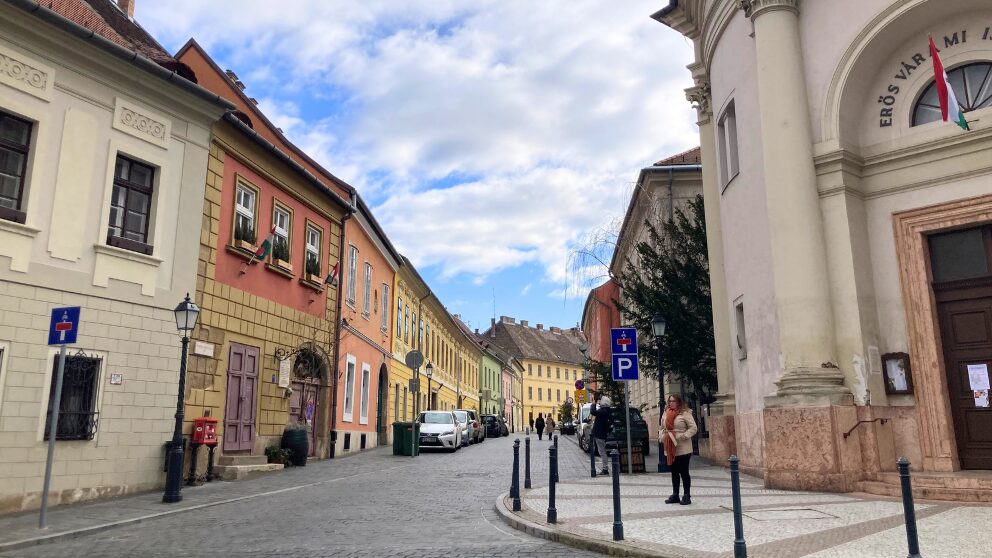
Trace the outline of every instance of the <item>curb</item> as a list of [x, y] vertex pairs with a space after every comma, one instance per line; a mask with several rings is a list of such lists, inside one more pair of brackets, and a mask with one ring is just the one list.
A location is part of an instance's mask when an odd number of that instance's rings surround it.
[[509, 499], [509, 493], [502, 493], [495, 502], [495, 510], [504, 523], [515, 529], [535, 537], [564, 544], [575, 548], [597, 552], [604, 555], [634, 558], [685, 558], [682, 556], [665, 554], [655, 550], [649, 550], [632, 546], [625, 543], [592, 539], [529, 521], [519, 516], [510, 510], [506, 504]]

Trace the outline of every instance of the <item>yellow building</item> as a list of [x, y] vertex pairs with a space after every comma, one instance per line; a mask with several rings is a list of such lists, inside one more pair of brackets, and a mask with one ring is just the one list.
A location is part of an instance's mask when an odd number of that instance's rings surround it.
[[580, 348], [586, 339], [578, 328], [564, 329], [556, 327], [544, 328], [543, 323], [531, 328], [525, 319], [517, 323], [514, 318], [502, 316], [498, 322], [494, 322], [485, 334], [522, 364], [521, 401], [523, 412], [523, 424], [527, 425], [540, 414], [545, 416], [552, 415], [557, 422], [560, 418], [560, 407], [570, 397], [574, 398], [575, 382], [581, 377], [582, 359]]

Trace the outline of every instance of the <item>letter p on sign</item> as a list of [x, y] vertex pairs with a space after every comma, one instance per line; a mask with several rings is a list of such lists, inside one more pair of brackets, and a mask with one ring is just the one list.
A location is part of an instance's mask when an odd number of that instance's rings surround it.
[[613, 355], [612, 362], [612, 376], [615, 381], [630, 381], [639, 379], [639, 375], [637, 355]]

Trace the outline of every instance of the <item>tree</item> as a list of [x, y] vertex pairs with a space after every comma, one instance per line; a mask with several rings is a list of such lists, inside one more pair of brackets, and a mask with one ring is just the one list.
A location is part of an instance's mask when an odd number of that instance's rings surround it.
[[[619, 280], [623, 295], [618, 307], [632, 325], [638, 329], [642, 340], [652, 339], [651, 320], [657, 312], [666, 317], [667, 329], [662, 345], [665, 373], [672, 379], [686, 382], [695, 394], [705, 399], [716, 389], [716, 371], [705, 224], [702, 195], [698, 195], [684, 208], [675, 209], [672, 219], [663, 223], [660, 232], [651, 222], [645, 222], [649, 235], [648, 241], [638, 243], [636, 249], [639, 259], [638, 265], [626, 262]], [[657, 377], [658, 364], [656, 354], [642, 341], [640, 350], [642, 363], [648, 367], [641, 372]]]
[[571, 422], [574, 418], [574, 404], [566, 402], [559, 407], [558, 412], [561, 422], [566, 423]]

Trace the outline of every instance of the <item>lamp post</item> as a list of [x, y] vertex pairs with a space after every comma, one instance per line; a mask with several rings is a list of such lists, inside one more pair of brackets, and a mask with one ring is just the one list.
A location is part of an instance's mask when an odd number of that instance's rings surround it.
[[190, 299], [188, 292], [185, 298], [174, 310], [177, 328], [182, 334], [182, 341], [177, 407], [173, 437], [169, 451], [166, 486], [162, 502], [171, 503], [182, 501], [182, 473], [184, 454], [182, 428], [184, 413], [185, 382], [187, 359], [187, 351], [190, 332], [194, 329], [200, 309]]
[[[664, 376], [662, 361], [662, 340], [665, 334], [666, 326], [666, 320], [664, 316], [659, 313], [653, 316], [651, 322], [652, 332], [656, 341], [658, 368], [659, 400], [659, 431], [663, 426], [664, 414], [666, 406], [665, 399]], [[658, 465], [657, 470], [659, 473], [670, 472], [670, 469], [664, 456], [663, 445], [660, 434], [658, 440]]]
[[431, 389], [431, 381], [433, 373], [433, 367], [432, 363], [428, 363], [425, 370], [428, 381], [428, 389], [427, 393], [428, 401], [428, 410], [433, 410], [433, 399]]

